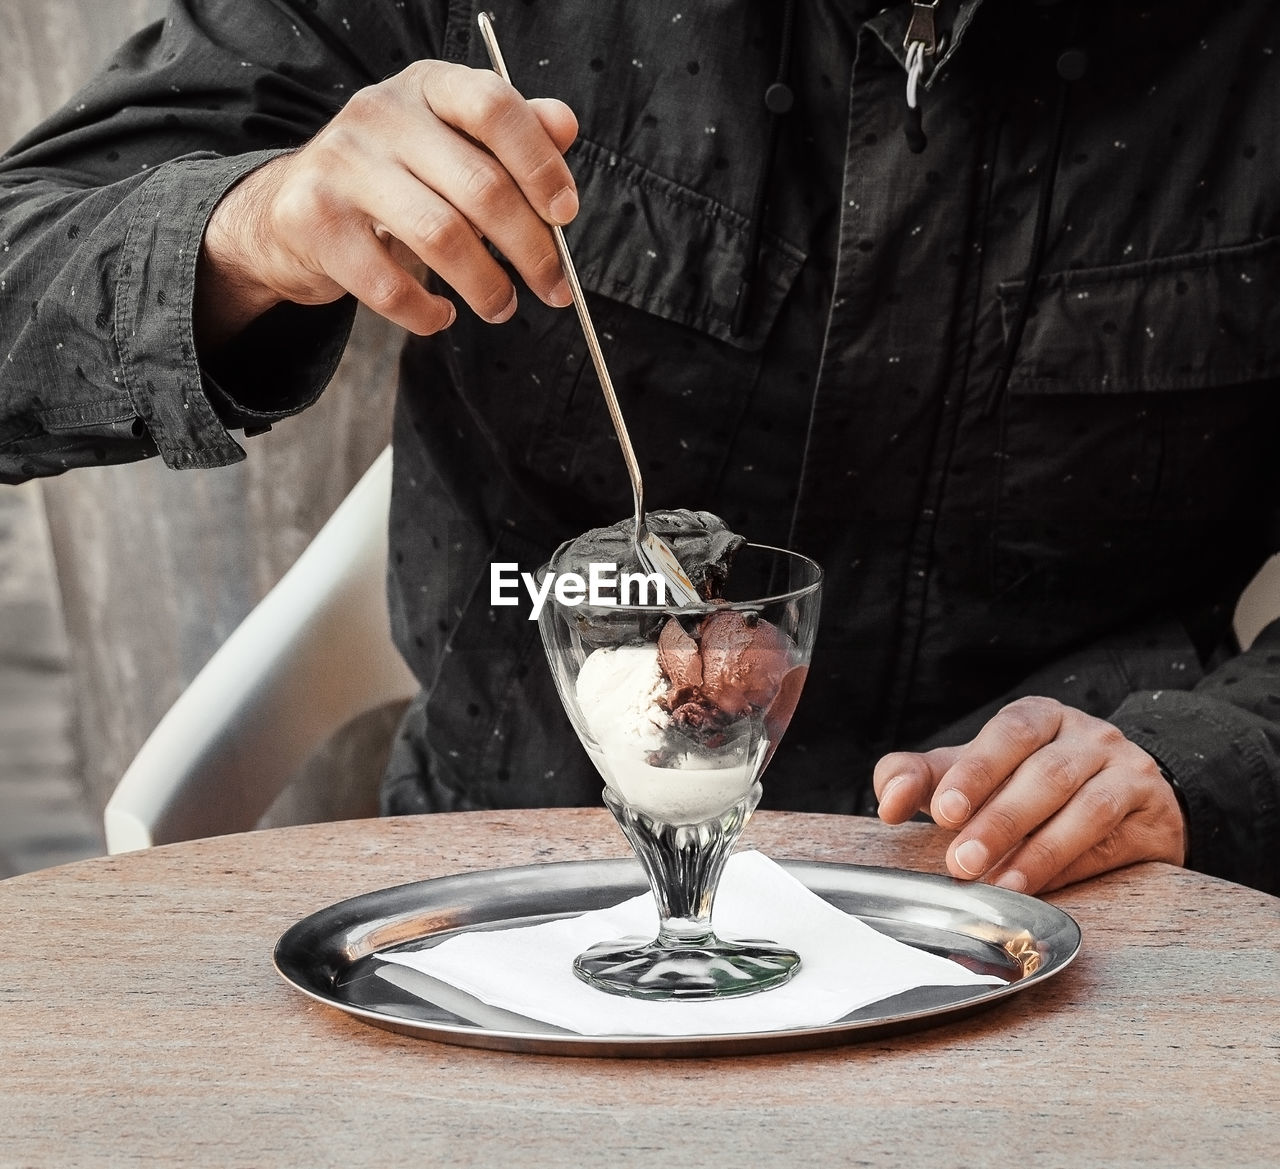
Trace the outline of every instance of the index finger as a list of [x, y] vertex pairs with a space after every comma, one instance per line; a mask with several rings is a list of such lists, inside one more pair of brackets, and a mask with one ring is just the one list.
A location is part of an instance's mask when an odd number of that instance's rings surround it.
[[873, 772], [873, 789], [879, 800], [878, 816], [886, 822], [893, 824], [905, 822], [918, 812], [927, 812], [934, 789], [961, 749], [954, 747], [942, 747], [922, 753], [903, 751], [887, 754], [878, 761]]
[[1004, 707], [988, 721], [942, 777], [933, 795], [931, 814], [937, 822], [958, 828], [1004, 784], [1025, 760], [1056, 737], [1061, 729], [1064, 707], [1053, 699], [1025, 696]]
[[541, 99], [535, 106], [495, 73], [447, 62], [431, 61], [418, 63], [422, 99], [439, 119], [473, 139], [501, 163], [539, 216], [549, 223], [561, 225], [570, 221], [578, 210], [576, 186], [562, 153], [576, 136], [576, 119], [567, 106], [553, 99]]

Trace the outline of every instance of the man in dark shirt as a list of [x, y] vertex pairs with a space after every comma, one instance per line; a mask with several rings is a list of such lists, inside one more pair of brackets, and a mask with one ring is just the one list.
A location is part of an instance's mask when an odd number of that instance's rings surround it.
[[1239, 654], [1230, 629], [1234, 598], [1275, 546], [1280, 289], [1279, 16], [1268, 2], [1160, 4], [968, 0], [927, 4], [579, 2], [493, 5], [515, 84], [560, 98], [526, 102], [489, 72], [470, 5], [372, 0], [355, 15], [335, 0], [240, 4], [184, 0], [0, 166], [5, 400], [0, 468], [11, 479], [157, 453], [175, 468], [217, 465], [243, 456], [228, 430], [270, 423], [314, 401], [334, 368], [357, 298], [408, 329], [397, 415], [391, 596], [396, 639], [424, 686], [399, 736], [386, 791], [392, 811], [593, 802], [600, 787], [557, 708], [531, 622], [488, 601], [490, 563], [538, 564], [562, 538], [629, 513], [628, 487], [545, 224], [565, 223], [657, 505], [713, 509], [752, 538], [813, 554], [828, 570], [824, 619], [805, 700], [764, 786], [773, 806], [906, 817], [923, 808], [957, 833], [947, 855], [953, 873], [1034, 891], [1140, 859], [1170, 860], [1280, 890], [1280, 628]]

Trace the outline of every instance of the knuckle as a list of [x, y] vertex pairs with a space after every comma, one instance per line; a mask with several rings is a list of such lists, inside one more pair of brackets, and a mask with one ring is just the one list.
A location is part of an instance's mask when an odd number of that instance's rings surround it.
[[528, 167], [528, 179], [535, 186], [559, 187], [565, 180], [567, 167], [561, 155], [552, 153], [536, 160]]
[[955, 765], [950, 778], [954, 780], [954, 785], [966, 793], [990, 793], [1005, 779], [993, 762], [984, 756], [975, 754], [966, 757]]
[[1104, 871], [1117, 867], [1130, 860], [1128, 844], [1119, 832], [1112, 832], [1096, 842], [1089, 851], [1099, 870]]
[[477, 297], [472, 298], [473, 306], [483, 319], [490, 319], [501, 313], [511, 303], [512, 287], [509, 281], [495, 282], [487, 288]]
[[1048, 720], [1058, 720], [1063, 705], [1052, 698], [1044, 698], [1037, 694], [1028, 694], [1021, 698], [1016, 698], [1000, 710], [1001, 716], [1013, 726], [1023, 729], [1036, 729]]
[[1149, 788], [1153, 787], [1160, 791], [1171, 791], [1171, 786], [1160, 766], [1154, 758], [1139, 748], [1134, 747], [1137, 755], [1132, 764], [1131, 769], [1140, 782]]
[[421, 323], [416, 328], [426, 336], [448, 328], [453, 323], [457, 313], [450, 302], [440, 297], [431, 297], [429, 306], [421, 316]]
[[913, 761], [916, 757], [907, 752], [894, 752], [882, 756], [876, 765], [873, 773], [875, 777], [887, 779], [912, 768]]
[[430, 105], [432, 93], [448, 87], [447, 79], [454, 67], [449, 63], [431, 59], [421, 59], [411, 63], [402, 70], [395, 80]]
[[1145, 782], [1157, 782], [1162, 786], [1167, 786], [1160, 764], [1144, 749], [1121, 735], [1123, 742], [1120, 746], [1121, 751], [1117, 752], [1124, 767]]
[[1116, 785], [1104, 782], [1099, 782], [1085, 785], [1080, 794], [1082, 808], [1086, 813], [1090, 822], [1102, 825], [1113, 826], [1121, 822], [1129, 812], [1128, 802]]
[[1012, 809], [994, 805], [984, 810], [983, 835], [999, 842], [998, 852], [1005, 851], [1023, 835], [1026, 829], [1017, 813]]
[[1003, 738], [1010, 743], [1021, 747], [1035, 738], [1035, 724], [1027, 708], [1019, 706], [1006, 707], [1001, 713], [999, 728]]
[[520, 100], [513, 89], [494, 74], [486, 74], [481, 85], [477, 87], [471, 98], [475, 112], [476, 123], [484, 131], [498, 129], [512, 117]]
[[1044, 725], [1059, 722], [1062, 705], [1055, 700], [1040, 696], [1023, 696], [1004, 706], [998, 713], [1007, 735], [1020, 741], [1042, 738]]
[[410, 302], [413, 292], [407, 279], [388, 273], [375, 275], [369, 282], [364, 298], [369, 307], [380, 315], [394, 317], [400, 314]]
[[1128, 742], [1127, 738], [1121, 730], [1113, 724], [1102, 720], [1096, 720], [1097, 724], [1096, 730], [1099, 743], [1108, 749], [1114, 749]]
[[1025, 695], [1015, 700], [1006, 706], [1006, 710], [1017, 712], [1027, 719], [1036, 720], [1042, 720], [1046, 718], [1058, 718], [1064, 707], [1058, 700], [1040, 695]]
[[459, 214], [428, 211], [421, 214], [413, 226], [415, 249], [423, 259], [446, 264], [460, 256], [475, 236], [469, 224]]
[[1019, 868], [1029, 876], [1034, 873], [1042, 880], [1046, 880], [1063, 869], [1068, 859], [1059, 845], [1039, 837], [1033, 837], [1026, 842], [1021, 850], [1016, 862]]
[[1064, 750], [1047, 747], [1037, 752], [1035, 758], [1035, 775], [1037, 784], [1055, 798], [1055, 806], [1059, 806], [1074, 793], [1079, 785], [1077, 771], [1072, 754]]
[[465, 109], [468, 128], [483, 139], [489, 130], [502, 124], [523, 101], [512, 87], [494, 72], [439, 63], [418, 77], [423, 94], [430, 106], [434, 97], [457, 109]]
[[560, 261], [553, 248], [548, 248], [541, 251], [532, 265], [530, 283], [542, 287], [551, 287], [562, 277], [562, 271]]
[[367, 153], [372, 136], [380, 126], [385, 126], [391, 119], [390, 103], [384, 90], [373, 87], [355, 92], [339, 112], [304, 148], [304, 152], [324, 158], [324, 166], [342, 165]]
[[509, 194], [510, 186], [506, 173], [495, 164], [482, 160], [468, 167], [462, 177], [462, 190], [468, 206], [476, 208], [483, 212], [491, 211], [503, 204]]
[[378, 122], [384, 118], [388, 112], [391, 100], [385, 85], [373, 85], [357, 90], [347, 101], [334, 126], [339, 126], [344, 123], [353, 122], [363, 125]]

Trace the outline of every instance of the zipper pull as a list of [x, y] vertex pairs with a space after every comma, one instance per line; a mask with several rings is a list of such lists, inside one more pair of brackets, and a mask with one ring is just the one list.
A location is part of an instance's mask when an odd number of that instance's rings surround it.
[[935, 12], [941, 0], [913, 0], [912, 12], [903, 43], [906, 51], [907, 80], [906, 84], [907, 116], [905, 131], [909, 149], [914, 153], [922, 153], [927, 143], [922, 124], [922, 115], [918, 101], [918, 85], [925, 71], [925, 62], [936, 54], [938, 46]]
[[912, 7], [912, 13], [904, 40], [904, 46], [909, 52], [914, 44], [921, 44], [923, 55], [933, 56], [937, 48], [937, 41], [935, 19], [935, 11], [940, 0], [925, 2], [914, 0]]

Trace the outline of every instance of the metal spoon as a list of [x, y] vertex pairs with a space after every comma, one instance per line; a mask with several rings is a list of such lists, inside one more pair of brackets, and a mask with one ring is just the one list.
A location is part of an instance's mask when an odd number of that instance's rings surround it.
[[[634, 519], [633, 546], [643, 571], [659, 574], [666, 582], [669, 597], [680, 605], [701, 603], [701, 598], [672, 549], [658, 536], [647, 529], [644, 516], [642, 476], [620, 407], [562, 229], [553, 225], [551, 230], [558, 255], [601, 386], [608, 410], [631, 482], [635, 512]], [[482, 11], [478, 16], [478, 26], [493, 68], [509, 84], [511, 80], [496, 38], [491, 14]]]

